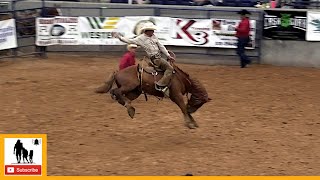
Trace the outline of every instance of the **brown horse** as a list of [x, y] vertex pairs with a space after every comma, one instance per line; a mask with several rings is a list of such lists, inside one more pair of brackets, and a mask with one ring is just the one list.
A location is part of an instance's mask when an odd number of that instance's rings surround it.
[[[131, 105], [131, 101], [135, 100], [137, 98], [143, 93], [151, 95], [158, 97], [164, 97], [164, 94], [162, 92], [155, 90], [155, 81], [158, 81], [162, 77], [163, 72], [158, 72], [154, 70], [150, 70], [150, 67], [142, 67], [139, 65], [134, 65], [136, 66], [131, 66], [113, 74], [110, 78], [106, 83], [107, 87], [104, 92], [106, 93], [110, 91], [112, 98], [117, 100], [120, 104], [126, 107], [130, 117], [133, 118], [135, 114], [135, 108]], [[186, 126], [192, 129], [198, 127], [197, 123], [191, 115], [191, 114], [195, 112], [205, 103], [211, 100], [208, 96], [206, 89], [202, 86], [200, 82], [196, 80], [191, 78], [188, 74], [183, 71], [172, 62], [175, 72], [171, 81], [169, 85], [170, 98], [174, 103], [178, 105], [181, 110], [183, 114]], [[185, 105], [184, 96], [188, 93], [192, 94], [188, 99], [188, 103]], [[114, 83], [116, 82], [117, 88], [110, 90]], [[173, 54], [172, 52], [169, 53]]]

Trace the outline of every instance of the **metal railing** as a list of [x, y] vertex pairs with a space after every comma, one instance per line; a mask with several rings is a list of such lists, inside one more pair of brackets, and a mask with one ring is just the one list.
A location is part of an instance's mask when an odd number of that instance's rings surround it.
[[[136, 7], [138, 6], [116, 7], [105, 7], [79, 6], [84, 3], [77, 3], [77, 5], [68, 4], [68, 6], [64, 6], [63, 3], [58, 3], [61, 4], [59, 8], [68, 13], [63, 13], [63, 15], [70, 16], [89, 16], [84, 12], [93, 12], [99, 16], [118, 16], [115, 14], [121, 14], [121, 16], [131, 16], [141, 12], [142, 16], [144, 11], [148, 11], [148, 16], [166, 16], [189, 19], [192, 13], [192, 18], [199, 19], [222, 18], [226, 16], [230, 17], [235, 16], [231, 19], [238, 18], [235, 13], [240, 9], [214, 9], [186, 7], [174, 8], [175, 7], [160, 6], [154, 7], [150, 6]], [[170, 47], [170, 49], [175, 49], [176, 54], [197, 54], [213, 56], [237, 56], [234, 49], [217, 48], [209, 47]], [[249, 56], [260, 60], [262, 45], [263, 15], [263, 11], [259, 9], [253, 9], [249, 11], [254, 14], [253, 20], [254, 18], [256, 21], [256, 39], [255, 37], [256, 44], [255, 49], [249, 51]], [[31, 47], [35, 47], [35, 34], [30, 35], [18, 35], [18, 48], [12, 50], [12, 55], [13, 57], [29, 55], [36, 55], [40, 53], [34, 50], [30, 50]], [[34, 21], [34, 18], [26, 18], [18, 17], [16, 13], [20, 12], [34, 10], [38, 11], [46, 7], [52, 6], [52, 2], [48, 3], [44, 0], [42, 0], [40, 7], [32, 8], [16, 8], [18, 3], [27, 0], [17, 0], [12, 2], [11, 10], [6, 13], [11, 13], [17, 22], [28, 20]], [[85, 50], [78, 48], [80, 46], [75, 46], [72, 48], [66, 48], [61, 46], [55, 49], [49, 48], [48, 52], [66, 52], [66, 49], [72, 49], [72, 52], [86, 52], [84, 51], [91, 48], [85, 48]], [[113, 48], [105, 48], [105, 46], [98, 45], [98, 52], [106, 51], [119, 52], [123, 50], [109, 50]], [[17, 32], [21, 31], [22, 28], [35, 28], [35, 24], [23, 27], [17, 27]], [[29, 51], [22, 53], [19, 50], [23, 48], [29, 48]], [[24, 39], [29, 39], [28, 43], [20, 43]], [[74, 12], [78, 10], [82, 10], [77, 13]]]

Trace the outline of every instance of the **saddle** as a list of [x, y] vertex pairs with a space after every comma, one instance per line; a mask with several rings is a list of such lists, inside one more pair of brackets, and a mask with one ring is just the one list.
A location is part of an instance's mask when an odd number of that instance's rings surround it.
[[[138, 63], [137, 69], [138, 73], [138, 78], [140, 82], [140, 85], [142, 85], [142, 81], [143, 79], [142, 77], [143, 73], [147, 73], [152, 75], [154, 77], [155, 89], [157, 89], [156, 82], [157, 80], [156, 76], [165, 74], [164, 73], [164, 70], [161, 69], [157, 66], [150, 60], [145, 60], [145, 58], [142, 60], [148, 63], [146, 64], [148, 65], [144, 66]], [[171, 82], [170, 82], [168, 86], [164, 89], [163, 90], [164, 95], [168, 97], [169, 97], [169, 91], [168, 87], [170, 86]], [[176, 71], [173, 71], [173, 75], [175, 72]], [[145, 95], [146, 97], [146, 94]], [[147, 101], [147, 98], [146, 99]]]

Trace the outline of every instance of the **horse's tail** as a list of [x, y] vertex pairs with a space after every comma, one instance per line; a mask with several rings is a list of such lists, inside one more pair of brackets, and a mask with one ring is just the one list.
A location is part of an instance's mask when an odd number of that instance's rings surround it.
[[115, 81], [115, 76], [117, 72], [118, 71], [115, 71], [111, 73], [105, 82], [105, 84], [104, 85], [100, 87], [95, 90], [96, 93], [108, 93], [112, 87]]
[[118, 71], [114, 71], [109, 77], [105, 83], [107, 87], [106, 90], [106, 92], [109, 92], [113, 85], [115, 81], [115, 76], [117, 72]]

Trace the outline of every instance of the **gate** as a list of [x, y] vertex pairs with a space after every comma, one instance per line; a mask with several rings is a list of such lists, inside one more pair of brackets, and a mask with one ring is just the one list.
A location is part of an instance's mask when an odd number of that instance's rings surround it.
[[[39, 7], [28, 8], [24, 8], [23, 2], [24, 4], [28, 0], [14, 0], [9, 2], [1, 3], [0, 8], [1, 18], [2, 20], [14, 18], [15, 20], [16, 29], [17, 43], [17, 48], [2, 50], [0, 57], [0, 59], [4, 58], [28, 56], [33, 55], [37, 55], [40, 53], [36, 51], [35, 40], [36, 37], [35, 32], [36, 27], [35, 24], [35, 19], [39, 16], [40, 12], [43, 7], [44, 1]], [[7, 4], [6, 9], [4, 4]]]
[[17, 41], [18, 45], [17, 49], [15, 49], [15, 54], [13, 55], [21, 57], [22, 56], [37, 55], [40, 53], [36, 51], [35, 41], [36, 39], [35, 31], [36, 27], [35, 24], [35, 20], [40, 14], [40, 10], [44, 7], [40, 6], [44, 4], [42, 4], [38, 7], [30, 8], [24, 8], [24, 7], [23, 3], [27, 1], [28, 0], [16, 0], [12, 1], [12, 10], [13, 16], [16, 22]]

